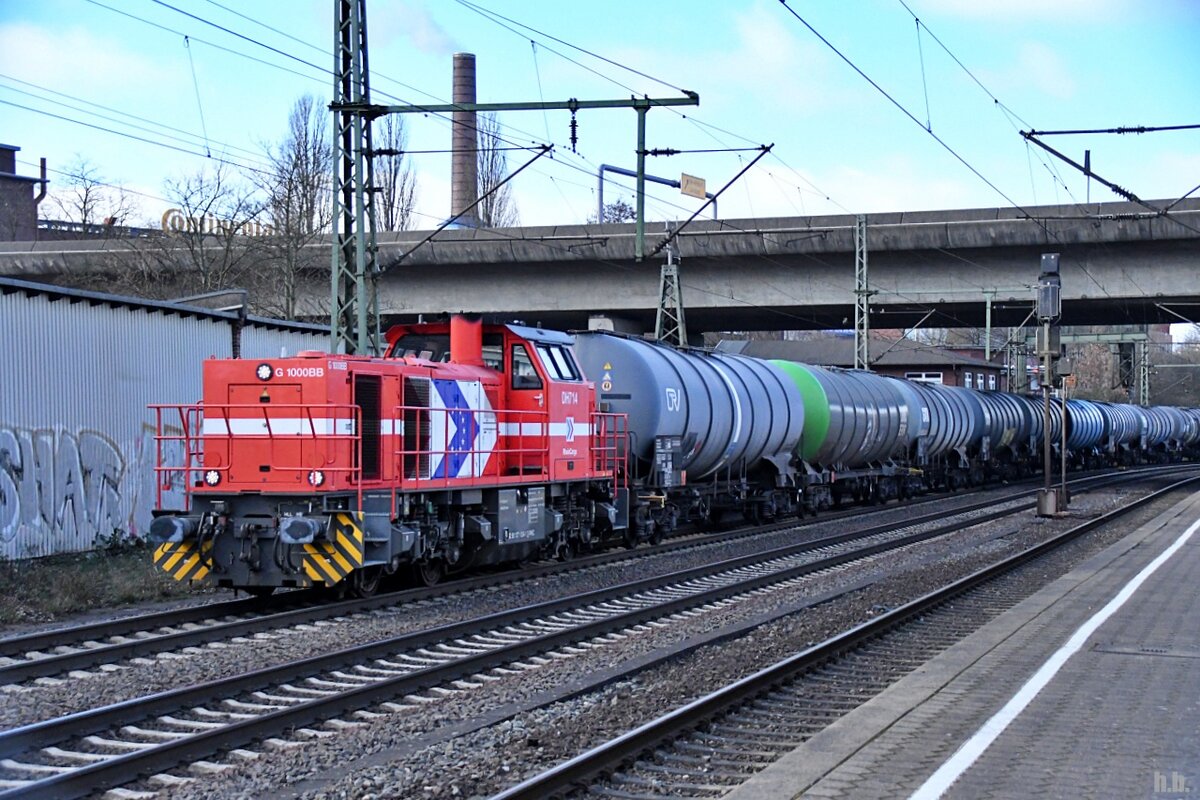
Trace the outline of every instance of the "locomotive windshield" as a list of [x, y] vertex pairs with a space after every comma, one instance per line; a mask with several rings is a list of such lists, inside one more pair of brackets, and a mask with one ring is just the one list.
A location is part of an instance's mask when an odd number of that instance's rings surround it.
[[538, 342], [537, 351], [546, 370], [555, 380], [564, 381], [577, 381], [582, 380], [582, 375], [569, 350], [561, 345], [542, 343]]

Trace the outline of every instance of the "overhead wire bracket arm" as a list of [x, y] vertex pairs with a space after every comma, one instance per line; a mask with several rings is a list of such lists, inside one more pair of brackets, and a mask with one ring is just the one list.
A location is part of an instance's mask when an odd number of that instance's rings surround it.
[[1133, 202], [1162, 214], [1162, 210], [1147, 203], [1131, 192], [1118, 185], [1111, 182], [1094, 173], [1090, 168], [1080, 164], [1064, 154], [1036, 139], [1037, 131], [1021, 131], [1022, 137], [1070, 165], [1086, 176], [1093, 178], [1119, 195]]
[[715, 202], [719, 196], [737, 181], [760, 160], [772, 150], [773, 144], [760, 146], [760, 153], [719, 190], [715, 193], [686, 220], [655, 246], [649, 254], [651, 257], [657, 255], [711, 204]]
[[1199, 129], [1200, 124], [1185, 124], [1187, 125], [1163, 126], [1128, 126], [1104, 129], [1089, 129], [1044, 131], [1032, 130], [1028, 132], [1028, 136], [1069, 135], [1090, 134], [1139, 134], [1155, 132]]
[[553, 149], [551, 145], [540, 145], [540, 150], [535, 156], [512, 172], [490, 190], [479, 197], [475, 201], [447, 220], [418, 243], [402, 254], [393, 262], [380, 271], [385, 271], [396, 266], [418, 249], [430, 241], [437, 235], [502, 187], [537, 160]]
[[579, 100], [574, 98], [564, 101], [558, 101], [438, 104], [434, 105], [396, 105], [378, 106], [378, 113], [444, 113], [458, 111], [491, 112], [515, 110], [568, 110], [573, 112], [585, 109], [612, 108], [640, 108], [647, 109], [655, 107], [696, 105], [700, 102], [697, 92], [684, 91], [684, 97], [668, 98], [631, 97], [627, 99], [613, 100]]

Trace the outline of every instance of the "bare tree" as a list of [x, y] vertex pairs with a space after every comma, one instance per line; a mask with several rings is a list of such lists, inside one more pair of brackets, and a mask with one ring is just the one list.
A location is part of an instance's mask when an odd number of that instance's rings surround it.
[[600, 222], [607, 223], [621, 223], [634, 221], [636, 217], [636, 209], [621, 197], [603, 206], [603, 220], [598, 220], [595, 215], [590, 215], [587, 220], [589, 224]]
[[500, 136], [502, 128], [494, 112], [477, 115], [478, 147], [478, 193], [481, 200], [475, 208], [475, 214], [481, 227], [511, 227], [519, 224], [519, 216], [512, 194], [510, 184], [501, 185], [507, 176], [507, 154], [503, 148]]
[[377, 220], [381, 231], [398, 231], [411, 229], [415, 199], [416, 178], [405, 155], [407, 148], [407, 135], [402, 118], [398, 114], [386, 115], [376, 133], [383, 134], [373, 142], [376, 152], [383, 152], [374, 162], [374, 180], [378, 193], [376, 201]]
[[1117, 360], [1107, 344], [1084, 343], [1067, 345], [1067, 354], [1070, 358], [1076, 387], [1072, 396], [1090, 400], [1114, 402], [1128, 402], [1127, 390], [1123, 388], [1118, 370]]
[[159, 236], [136, 242], [139, 257], [136, 269], [116, 276], [114, 283], [119, 291], [145, 296], [171, 297], [245, 286], [253, 276], [259, 256], [254, 244], [257, 238], [245, 234], [257, 229], [261, 231], [266, 204], [255, 187], [240, 178], [231, 166], [216, 161], [212, 167], [164, 182], [164, 194], [180, 211], [174, 222]]
[[332, 216], [330, 179], [332, 160], [332, 146], [329, 133], [328, 110], [313, 95], [304, 95], [296, 101], [289, 115], [287, 134], [279, 144], [267, 147], [267, 155], [271, 165], [271, 173], [264, 182], [263, 188], [268, 197], [268, 209], [278, 233], [290, 232], [305, 235], [326, 232]]
[[304, 95], [296, 101], [289, 116], [287, 133], [279, 143], [265, 147], [270, 169], [254, 179], [266, 198], [266, 210], [272, 222], [272, 235], [258, 242], [259, 268], [251, 277], [250, 286], [256, 289], [258, 311], [291, 319], [301, 312], [299, 287], [303, 274], [328, 268], [328, 257], [312, 246], [319, 236], [329, 231], [332, 218], [331, 172], [333, 155], [329, 131], [328, 112], [323, 103], [311, 95]]
[[50, 202], [60, 215], [62, 220], [80, 225], [84, 232], [98, 232], [126, 224], [134, 210], [134, 204], [122, 187], [109, 184], [96, 166], [83, 156], [77, 155], [67, 167], [62, 189], [50, 193]]

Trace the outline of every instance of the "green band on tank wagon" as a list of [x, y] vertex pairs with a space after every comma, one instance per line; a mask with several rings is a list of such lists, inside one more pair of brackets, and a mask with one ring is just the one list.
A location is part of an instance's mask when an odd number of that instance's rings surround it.
[[831, 420], [828, 398], [824, 389], [812, 374], [802, 364], [781, 360], [771, 360], [770, 363], [781, 370], [795, 383], [802, 397], [804, 406], [804, 423], [802, 436], [797, 449], [800, 457], [807, 461], [812, 461], [820, 450], [828, 434]]

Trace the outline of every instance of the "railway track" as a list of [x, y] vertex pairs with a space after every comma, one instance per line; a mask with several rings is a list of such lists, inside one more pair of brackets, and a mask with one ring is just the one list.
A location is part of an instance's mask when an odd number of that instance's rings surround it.
[[[385, 609], [405, 604], [543, 578], [554, 575], [745, 539], [767, 532], [823, 525], [845, 518], [860, 520], [882, 513], [910, 510], [914, 504], [901, 507], [878, 507], [867, 513], [859, 509], [806, 522], [794, 520], [716, 533], [684, 535], [660, 545], [629, 551], [607, 552], [562, 563], [544, 563], [516, 572], [488, 573], [434, 587], [408, 590], [366, 598], [331, 602], [314, 591], [299, 591], [264, 599], [244, 599], [134, 616], [0, 639], [0, 685], [14, 684], [84, 671], [125, 661], [260, 633]], [[964, 513], [988, 508], [1029, 492], [1015, 485], [1001, 495], [955, 504], [950, 513]], [[1111, 475], [1083, 476], [1070, 483], [1078, 492], [1092, 485], [1105, 485]], [[863, 527], [855, 535], [867, 536], [897, 527], [894, 521]], [[904, 524], [918, 524], [945, 518], [946, 510], [915, 517]], [[1126, 472], [1119, 475], [1153, 475], [1182, 468], [1173, 466]], [[950, 498], [941, 495], [921, 502], [937, 502], [942, 507]]]
[[222, 752], [227, 759], [256, 757], [247, 745], [288, 749], [363, 723], [376, 715], [417, 707], [440, 693], [471, 690], [509, 675], [600, 648], [613, 647], [648, 627], [668, 625], [672, 619], [713, 612], [757, 592], [774, 591], [783, 586], [1027, 508], [1029, 504], [1012, 498], [1005, 509], [955, 514], [960, 518], [925, 531], [846, 535], [815, 549], [810, 545], [796, 545], [601, 590], [385, 640], [313, 658], [128, 701], [0, 733], [0, 797], [78, 796], [129, 782], [135, 776], [151, 776], [147, 790], [189, 779], [165, 771], [190, 762], [192, 771], [221, 770], [224, 765], [207, 760]]
[[719, 797], [937, 654], [1026, 597], [1026, 592], [1012, 590], [997, 579], [1042, 556], [1169, 493], [1200, 483], [1200, 476], [1187, 477], [1127, 505], [1075, 527], [951, 583], [673, 711], [493, 796], [492, 800], [530, 800], [579, 794], [602, 797]]

